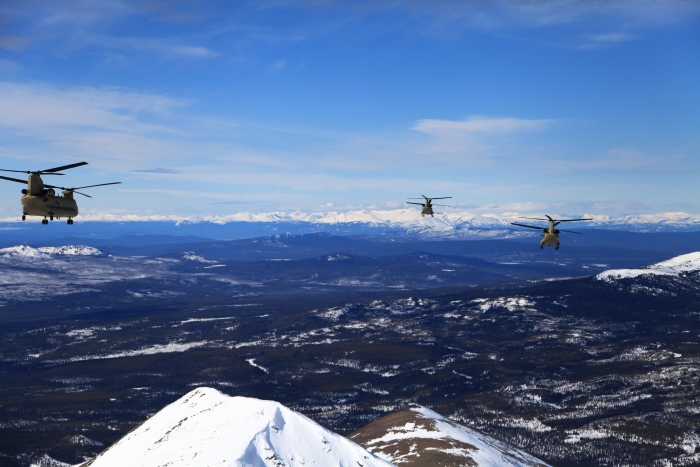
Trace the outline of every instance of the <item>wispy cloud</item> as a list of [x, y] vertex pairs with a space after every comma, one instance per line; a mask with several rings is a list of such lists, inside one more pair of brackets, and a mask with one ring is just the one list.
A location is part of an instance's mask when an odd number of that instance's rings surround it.
[[[556, 25], [562, 25], [593, 20], [612, 21], [632, 27], [643, 27], [665, 25], [685, 21], [690, 17], [700, 13], [700, 4], [692, 0], [544, 0], [532, 1], [510, 0], [489, 0], [477, 2], [436, 2], [428, 0], [391, 1], [394, 7], [407, 8], [437, 17], [450, 22], [460, 22], [469, 26], [489, 29], [502, 28], [512, 26], [541, 27]], [[384, 2], [374, 2], [380, 5]]]
[[489, 118], [481, 116], [474, 116], [465, 120], [459, 121], [426, 119], [418, 121], [411, 129], [435, 136], [439, 136], [447, 134], [469, 134], [500, 133], [527, 130], [537, 130], [542, 128], [554, 120], [528, 120], [509, 117], [505, 118]]
[[578, 49], [584, 50], [589, 49], [587, 50], [597, 49], [625, 42], [629, 42], [635, 40], [636, 36], [628, 33], [616, 32], [611, 32], [602, 34], [586, 35], [583, 36], [583, 43], [578, 46]]
[[159, 174], [180, 174], [183, 172], [181, 171], [172, 169], [164, 168], [154, 168], [152, 169], [140, 169], [132, 170], [132, 172], [146, 173]]
[[510, 134], [520, 132], [537, 131], [545, 128], [556, 120], [548, 119], [520, 119], [511, 117], [499, 118], [491, 118], [480, 116], [475, 116], [459, 121], [427, 119], [418, 121], [411, 129], [433, 137], [433, 146], [429, 149], [433, 152], [453, 153], [457, 152], [466, 153], [482, 150], [488, 147], [489, 136]]
[[272, 63], [272, 64], [271, 68], [273, 72], [279, 72], [283, 70], [287, 67], [287, 60], [285, 59], [279, 59]]
[[123, 37], [100, 35], [86, 35], [81, 39], [86, 43], [100, 46], [105, 48], [133, 52], [147, 53], [166, 58], [182, 57], [196, 59], [204, 59], [216, 57], [218, 53], [206, 47], [182, 44], [182, 39], [176, 38]]
[[25, 140], [35, 148], [39, 145], [48, 160], [66, 153], [82, 157], [95, 157], [115, 168], [130, 169], [129, 165], [142, 165], [144, 161], [159, 165], [169, 159], [192, 156], [191, 148], [183, 148], [182, 140], [187, 138], [188, 132], [171, 120], [173, 113], [178, 109], [188, 106], [192, 101], [170, 98], [163, 95], [140, 93], [118, 88], [61, 88], [40, 84], [0, 83], [0, 128], [6, 133]]
[[634, 149], [614, 149], [607, 151], [606, 157], [577, 160], [550, 160], [546, 162], [547, 166], [562, 170], [598, 170], [602, 169], [617, 170], [632, 170], [651, 167], [649, 166], [662, 166], [666, 167], [670, 164], [674, 164], [680, 158], [675, 156], [653, 157], [642, 153]]

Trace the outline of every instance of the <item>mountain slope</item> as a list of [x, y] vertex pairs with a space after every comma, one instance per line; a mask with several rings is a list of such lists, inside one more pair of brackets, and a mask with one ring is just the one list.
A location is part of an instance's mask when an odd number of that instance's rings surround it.
[[353, 442], [322, 427], [306, 417], [276, 402], [242, 397], [230, 397], [210, 388], [197, 388], [163, 409], [121, 439], [94, 459], [80, 465], [80, 467], [140, 467], [166, 466], [171, 467], [191, 466], [280, 467], [306, 466], [341, 467], [390, 467], [391, 464], [378, 458]]
[[696, 272], [700, 271], [700, 251], [678, 256], [646, 267], [641, 269], [615, 269], [605, 271], [596, 275], [596, 279], [610, 282], [615, 280], [635, 278], [641, 276], [677, 276], [683, 274]]
[[456, 423], [427, 408], [420, 406], [414, 406], [409, 409], [384, 417], [350, 435], [349, 438], [365, 447], [369, 450], [401, 467], [427, 466], [436, 467], [460, 467], [464, 466], [497, 467], [505, 465], [516, 466], [546, 466], [547, 464], [507, 444]]

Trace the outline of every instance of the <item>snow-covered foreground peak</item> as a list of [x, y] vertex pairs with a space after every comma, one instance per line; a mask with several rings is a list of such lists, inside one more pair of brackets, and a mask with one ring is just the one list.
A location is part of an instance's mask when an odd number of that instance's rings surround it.
[[306, 417], [276, 402], [242, 397], [229, 397], [212, 388], [197, 388], [160, 411], [91, 461], [84, 463], [80, 467], [150, 467], [155, 466], [182, 467], [186, 466], [277, 467], [315, 466], [322, 467], [390, 467], [391, 464], [375, 456], [353, 442], [322, 427]]
[[460, 467], [466, 465], [483, 467], [518, 466], [522, 467], [547, 466], [544, 462], [514, 447], [452, 421], [433, 411], [421, 406], [414, 406], [409, 409], [384, 417], [348, 436], [369, 450], [401, 467], [437, 465], [448, 467]]
[[73, 256], [101, 256], [105, 254], [96, 248], [85, 246], [75, 246], [71, 245], [56, 247], [43, 247], [35, 248], [25, 245], [19, 245], [0, 249], [0, 256], [9, 257], [15, 257], [36, 258], [49, 257], [50, 255]]
[[615, 280], [633, 278], [644, 275], [655, 275], [676, 276], [680, 274], [685, 273], [700, 271], [700, 251], [691, 253], [675, 257], [646, 267], [642, 269], [617, 269], [604, 271], [595, 276], [596, 279], [610, 282]]

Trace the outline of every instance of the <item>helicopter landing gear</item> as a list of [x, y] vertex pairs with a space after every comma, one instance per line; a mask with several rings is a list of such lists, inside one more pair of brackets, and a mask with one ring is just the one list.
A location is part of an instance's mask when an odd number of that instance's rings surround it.
[[43, 219], [42, 221], [42, 225], [46, 225], [50, 222], [46, 219]]
[[543, 249], [544, 248], [544, 244], [541, 244], [540, 247], [540, 249]]
[[555, 248], [555, 250], [559, 250], [559, 246], [558, 244]]
[[26, 219], [26, 215], [22, 215], [22, 221], [25, 221]]
[[67, 222], [68, 225], [73, 225], [73, 221], [72, 219], [68, 219]]
[[52, 213], [50, 216], [50, 220], [53, 221], [54, 219]]

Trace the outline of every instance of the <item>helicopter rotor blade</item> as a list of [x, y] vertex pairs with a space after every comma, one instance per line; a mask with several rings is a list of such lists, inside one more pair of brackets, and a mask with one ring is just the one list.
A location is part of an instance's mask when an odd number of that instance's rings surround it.
[[421, 205], [421, 206], [425, 205], [423, 203], [407, 202], [407, 204]]
[[437, 197], [435, 198], [430, 198], [434, 200], [437, 199], [448, 199], [453, 197]]
[[123, 182], [109, 182], [111, 183], [107, 183], [92, 185], [79, 187], [71, 188], [69, 189], [72, 191], [79, 189], [89, 188], [94, 187], [104, 186], [111, 185], [120, 184]]
[[[33, 174], [31, 173], [40, 174], [43, 172], [41, 172], [23, 171], [19, 170], [0, 169], [0, 171], [13, 172], [18, 173]], [[51, 173], [46, 173], [43, 175], [66, 175], [61, 173], [56, 173], [50, 172]]]
[[545, 214], [545, 218], [546, 216], [549, 221], [554, 221], [554, 219], [548, 215]]
[[14, 170], [6, 169], [0, 169], [0, 171], [11, 172], [20, 173], [24, 173], [28, 174], [31, 172], [29, 171]]
[[583, 218], [581, 219], [571, 219], [561, 220], [558, 222], [566, 222], [581, 221], [585, 221], [594, 220], [591, 218]]
[[515, 223], [511, 223], [511, 225], [514, 225], [529, 228], [540, 230], [546, 230], [546, 228], [534, 226], [527, 225], [523, 224]]
[[76, 163], [67, 165], [39, 171], [39, 173], [51, 173], [60, 172], [61, 170], [65, 170], [89, 164], [86, 162], [78, 162], [80, 163]]
[[9, 181], [13, 181], [19, 183], [26, 184], [29, 183], [25, 180], [18, 179], [9, 177], [1, 176], [0, 175], [0, 179], [8, 180]]
[[73, 193], [75, 193], [85, 196], [85, 197], [92, 198], [92, 196], [88, 195], [87, 194], [76, 191], [73, 191]]

